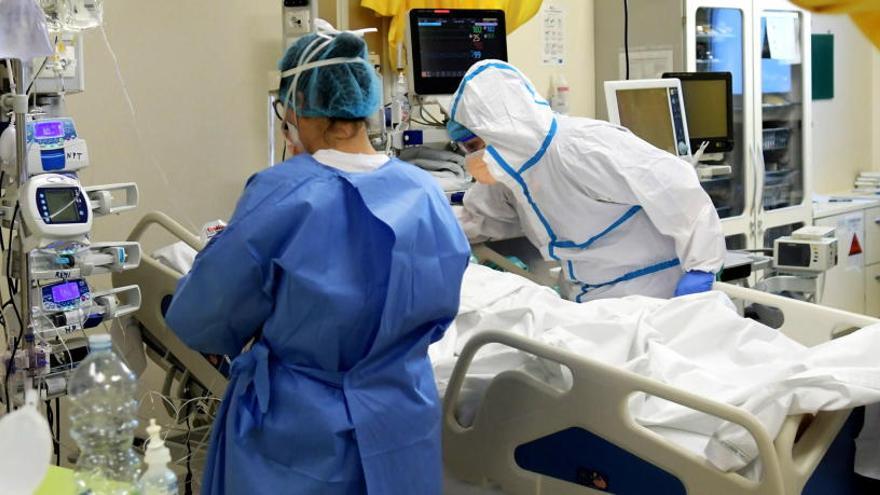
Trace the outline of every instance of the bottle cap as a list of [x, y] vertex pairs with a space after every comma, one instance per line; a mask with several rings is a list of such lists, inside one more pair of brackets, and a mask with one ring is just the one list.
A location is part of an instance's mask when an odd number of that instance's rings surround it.
[[112, 339], [110, 335], [105, 333], [95, 334], [89, 335], [88, 339], [90, 351], [110, 350], [112, 347]]
[[161, 427], [156, 422], [155, 418], [150, 418], [150, 425], [146, 428], [149, 438], [145, 454], [145, 460], [149, 465], [166, 464], [172, 461], [169, 449], [165, 445], [164, 440], [160, 437]]

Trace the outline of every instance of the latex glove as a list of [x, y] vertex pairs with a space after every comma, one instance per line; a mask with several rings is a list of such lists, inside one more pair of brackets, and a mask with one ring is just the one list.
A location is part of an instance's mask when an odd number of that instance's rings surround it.
[[715, 279], [715, 275], [711, 273], [700, 271], [691, 271], [684, 274], [681, 278], [675, 290], [675, 297], [709, 291], [712, 289]]

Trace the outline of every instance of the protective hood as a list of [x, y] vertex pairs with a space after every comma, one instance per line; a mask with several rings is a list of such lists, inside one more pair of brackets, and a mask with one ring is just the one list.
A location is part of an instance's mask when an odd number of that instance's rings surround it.
[[517, 171], [523, 171], [540, 159], [556, 132], [556, 119], [548, 103], [536, 92], [532, 83], [517, 69], [508, 63], [497, 60], [487, 60], [476, 64], [467, 72], [453, 98], [453, 103], [450, 117], [485, 141], [489, 147], [489, 153], [502, 167], [506, 165]]

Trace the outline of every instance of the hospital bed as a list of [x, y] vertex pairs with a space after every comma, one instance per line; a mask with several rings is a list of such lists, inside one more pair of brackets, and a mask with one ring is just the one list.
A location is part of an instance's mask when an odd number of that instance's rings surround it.
[[[770, 438], [758, 420], [743, 410], [695, 395], [681, 389], [498, 329], [476, 335], [466, 344], [457, 362], [445, 394], [443, 420], [444, 461], [448, 475], [476, 486], [467, 486], [451, 481], [446, 494], [575, 495], [598, 493], [636, 494], [646, 493], [791, 495], [821, 493], [847, 494], [841, 484], [852, 464], [846, 460], [852, 436], [849, 410], [820, 413], [813, 417], [790, 416], [776, 438]], [[639, 391], [736, 423], [747, 429], [757, 443], [763, 474], [757, 481], [716, 469], [708, 461], [637, 424], [628, 414], [627, 402]], [[114, 275], [114, 284], [139, 284], [143, 292], [142, 309], [136, 314], [148, 355], [168, 371], [170, 379], [188, 380], [199, 389], [221, 397], [227, 382], [225, 374], [209, 358], [187, 348], [165, 324], [163, 316], [180, 275], [151, 256], [145, 256], [139, 269]], [[471, 423], [462, 426], [455, 413], [469, 368], [478, 350], [490, 344], [499, 344], [566, 366], [571, 375], [571, 387], [564, 391], [517, 370], [501, 372], [489, 384]], [[785, 318], [780, 331], [809, 347], [879, 321], [871, 318], [725, 284], [715, 285], [739, 304], [755, 303], [778, 308]], [[146, 232], [154, 227], [162, 229], [199, 251], [203, 242], [163, 213], [149, 213], [138, 223], [128, 240], [141, 242]]]

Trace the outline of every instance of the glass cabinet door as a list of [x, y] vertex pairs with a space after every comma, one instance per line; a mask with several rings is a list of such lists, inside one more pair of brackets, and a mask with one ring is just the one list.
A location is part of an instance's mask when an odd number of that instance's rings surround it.
[[743, 10], [736, 8], [706, 7], [697, 7], [695, 17], [695, 42], [694, 53], [697, 72], [728, 72], [732, 73], [733, 93], [734, 148], [709, 162], [712, 163], [731, 166], [731, 175], [702, 179], [702, 185], [712, 199], [721, 219], [741, 216], [746, 212], [747, 184], [746, 177], [748, 164], [745, 123], [746, 93], [750, 89], [746, 79], [752, 75], [745, 72], [746, 62], [745, 56], [747, 43], [744, 27], [746, 14]]
[[803, 19], [801, 12], [786, 10], [763, 10], [761, 14], [758, 42], [760, 62], [760, 133], [757, 137], [759, 148], [759, 158], [763, 159], [763, 189], [760, 199], [764, 212], [798, 206], [803, 203], [805, 192], [805, 170], [804, 127], [809, 124], [804, 122], [804, 49], [802, 42]]

